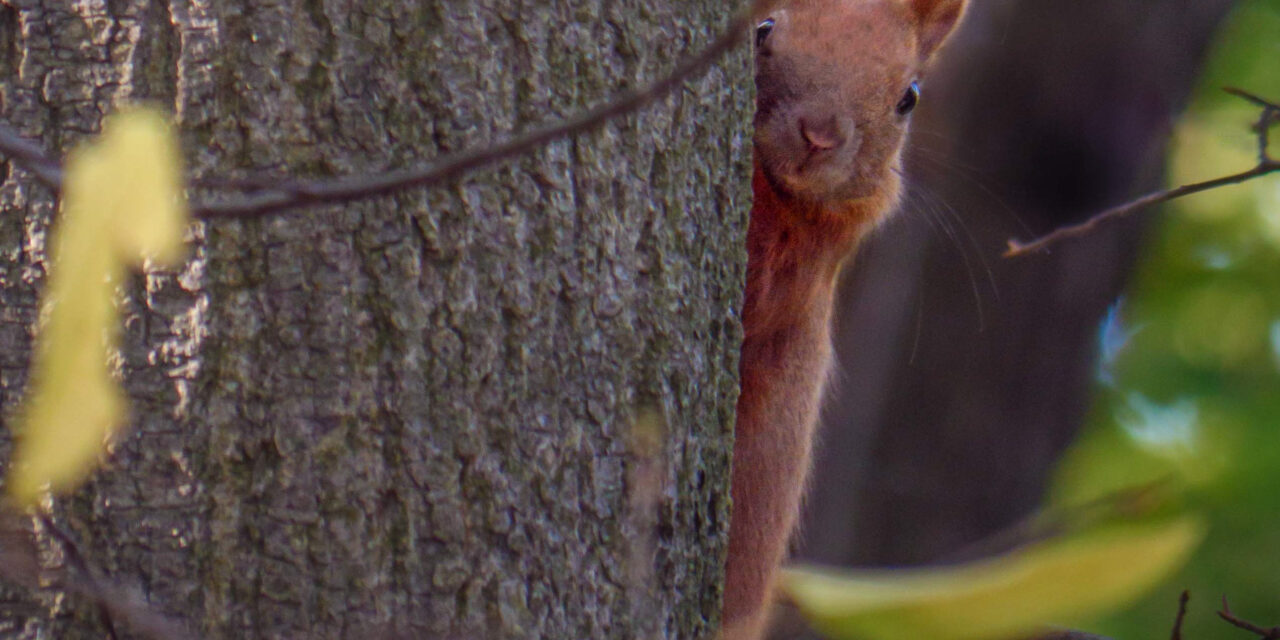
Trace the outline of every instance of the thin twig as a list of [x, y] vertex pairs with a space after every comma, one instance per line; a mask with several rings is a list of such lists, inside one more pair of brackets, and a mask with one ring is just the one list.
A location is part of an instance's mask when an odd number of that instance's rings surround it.
[[1232, 613], [1229, 608], [1225, 595], [1222, 601], [1222, 610], [1217, 613], [1222, 619], [1236, 627], [1246, 630], [1259, 636], [1264, 640], [1280, 640], [1280, 627], [1264, 628], [1245, 620], [1239, 618]]
[[1232, 87], [1225, 87], [1224, 91], [1262, 107], [1262, 111], [1253, 129], [1257, 136], [1257, 153], [1260, 164], [1265, 164], [1271, 161], [1268, 151], [1269, 143], [1269, 130], [1273, 121], [1280, 122], [1280, 105], [1268, 101], [1255, 95], [1240, 89]]
[[[46, 515], [42, 514], [38, 517], [42, 527], [60, 546], [66, 561], [80, 578], [88, 583], [95, 592], [97, 588], [97, 581], [74, 540]], [[106, 630], [110, 640], [118, 640], [118, 636], [113, 619], [109, 610], [100, 599], [94, 598], [98, 607], [99, 617]]]
[[1125, 216], [1147, 207], [1226, 185], [1240, 183], [1267, 174], [1280, 171], [1280, 161], [1270, 161], [1247, 171], [1232, 175], [1150, 194], [1116, 207], [1104, 211], [1079, 224], [1060, 228], [1031, 242], [1025, 243], [1015, 240], [1009, 241], [1005, 257], [1017, 257], [1043, 249], [1059, 240], [1087, 235], [1100, 225], [1113, 219]]
[[1258, 149], [1258, 164], [1252, 169], [1231, 175], [1149, 194], [1097, 214], [1081, 223], [1060, 228], [1033, 241], [1024, 243], [1014, 239], [1009, 240], [1005, 257], [1018, 257], [1041, 250], [1060, 240], [1087, 235], [1100, 225], [1151, 206], [1230, 184], [1236, 184], [1275, 172], [1280, 172], [1280, 160], [1273, 159], [1268, 152], [1270, 126], [1275, 121], [1280, 121], [1280, 106], [1240, 89], [1228, 87], [1224, 90], [1262, 107], [1262, 113], [1255, 127]]
[[1264, 109], [1280, 110], [1280, 103], [1270, 101], [1245, 90], [1235, 87], [1228, 86], [1221, 89], [1225, 92], [1244, 99]]
[[93, 602], [98, 608], [100, 616], [111, 637], [116, 637], [115, 621], [123, 622], [140, 636], [157, 640], [185, 640], [194, 638], [181, 624], [155, 611], [138, 595], [97, 578], [85, 560], [73, 538], [46, 515], [39, 515], [42, 528], [60, 545], [67, 560], [76, 575], [69, 572], [65, 577], [63, 587]]
[[945, 563], [958, 563], [1005, 553], [1012, 549], [1084, 529], [1112, 519], [1141, 517], [1164, 502], [1170, 480], [1165, 477], [1144, 484], [1121, 489], [1078, 504], [1062, 506], [1032, 514], [1020, 521], [988, 537], [946, 555], [941, 559]]
[[[769, 10], [779, 0], [754, 0], [750, 7], [736, 15], [724, 32], [702, 51], [678, 65], [667, 75], [643, 88], [623, 93], [606, 103], [572, 118], [536, 129], [492, 146], [460, 152], [421, 166], [368, 175], [325, 180], [305, 181], [282, 178], [268, 183], [260, 179], [248, 181], [219, 179], [195, 181], [195, 187], [229, 188], [249, 192], [244, 195], [193, 203], [191, 207], [193, 215], [203, 218], [230, 218], [256, 216], [313, 204], [336, 204], [444, 182], [476, 169], [518, 156], [556, 139], [593, 130], [614, 119], [635, 112], [671, 92], [683, 83], [706, 69], [745, 38], [754, 19]], [[57, 161], [37, 145], [21, 137], [10, 127], [0, 124], [0, 152], [33, 173], [37, 180], [58, 190], [61, 186], [62, 174]]]
[[53, 575], [43, 575], [32, 533], [21, 521], [27, 518], [7, 508], [0, 508], [0, 578], [29, 589], [38, 589], [47, 578], [53, 578], [64, 590], [89, 600], [96, 606], [109, 638], [117, 638], [116, 621], [122, 622], [135, 631], [138, 636], [155, 640], [179, 640], [193, 638], [180, 624], [156, 612], [140, 596], [98, 578], [88, 564], [72, 536], [58, 526], [47, 516], [39, 516], [40, 527], [61, 549], [65, 562], [61, 571]]
[[0, 152], [16, 164], [27, 170], [39, 182], [55, 190], [61, 190], [62, 172], [57, 160], [35, 143], [22, 137], [16, 130], [6, 124], [0, 123]]
[[1182, 629], [1187, 611], [1187, 607], [1190, 597], [1189, 590], [1184, 590], [1179, 597], [1179, 603], [1177, 613], [1171, 635], [1171, 640], [1182, 640]]
[[339, 203], [437, 184], [457, 177], [469, 171], [520, 155], [556, 139], [592, 130], [616, 118], [636, 111], [670, 92], [688, 79], [704, 70], [743, 40], [755, 15], [763, 11], [769, 0], [756, 0], [750, 9], [737, 15], [722, 34], [707, 48], [677, 66], [670, 74], [641, 89], [623, 93], [607, 103], [565, 121], [540, 128], [502, 143], [481, 149], [461, 152], [424, 166], [371, 175], [327, 181], [299, 182], [283, 187], [278, 186], [239, 198], [193, 205], [193, 215], [205, 218], [239, 217], [254, 216], [315, 203]]

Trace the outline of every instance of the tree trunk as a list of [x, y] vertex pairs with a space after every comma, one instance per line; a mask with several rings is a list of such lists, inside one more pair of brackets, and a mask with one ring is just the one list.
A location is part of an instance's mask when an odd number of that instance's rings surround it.
[[[57, 504], [56, 513], [94, 567], [207, 638], [707, 638], [718, 622], [727, 503], [748, 194], [750, 88], [748, 53], [740, 49], [715, 70], [641, 113], [441, 188], [251, 220], [205, 222], [194, 227], [191, 260], [179, 273], [150, 273], [125, 287], [126, 342], [120, 362], [133, 407], [132, 428], [88, 487]], [[515, 131], [575, 112], [666, 73], [677, 58], [706, 44], [728, 19], [724, 4], [707, 0], [521, 0], [216, 0], [0, 0], [0, 115], [32, 138], [63, 151], [98, 129], [104, 114], [127, 100], [151, 100], [175, 111], [191, 173], [199, 177], [322, 176], [379, 171], [494, 142]], [[0, 203], [0, 402], [11, 412], [24, 384], [54, 198], [6, 163]], [[0, 595], [0, 626], [7, 637], [94, 638], [107, 633], [98, 611], [73, 597], [9, 589]]]

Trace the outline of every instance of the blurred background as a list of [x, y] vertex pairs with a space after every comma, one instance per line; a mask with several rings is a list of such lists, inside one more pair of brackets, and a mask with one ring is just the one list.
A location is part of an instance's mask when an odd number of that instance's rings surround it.
[[[989, 539], [1033, 514], [1054, 492], [1096, 496], [1109, 487], [1179, 472], [1183, 503], [1208, 515], [1209, 537], [1184, 570], [1133, 608], [1097, 623], [1095, 630], [1120, 639], [1167, 638], [1182, 588], [1193, 591], [1187, 638], [1219, 637], [1228, 631], [1212, 612], [1226, 594], [1237, 612], [1269, 627], [1280, 620], [1280, 377], [1280, 176], [1274, 175], [1156, 208], [1026, 258], [1001, 257], [1010, 238], [1027, 240], [1153, 190], [1247, 170], [1257, 163], [1256, 107], [1220, 91], [1227, 84], [1280, 102], [1280, 0], [1080, 0], [1069, 2], [975, 0], [965, 24], [925, 82], [907, 161], [911, 184], [902, 212], [862, 250], [843, 282], [835, 336], [841, 364], [825, 413], [798, 560], [849, 567], [920, 565], [968, 559]], [[1280, 127], [1273, 127], [1273, 156], [1280, 156]], [[801, 633], [789, 626], [778, 637]]]

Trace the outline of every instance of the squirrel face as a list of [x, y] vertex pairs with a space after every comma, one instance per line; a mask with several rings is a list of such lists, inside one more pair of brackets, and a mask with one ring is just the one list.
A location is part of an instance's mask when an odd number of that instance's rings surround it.
[[934, 50], [954, 25], [964, 6], [964, 0], [793, 0], [760, 17], [755, 39], [757, 103], [754, 144], [758, 163], [765, 176], [782, 195], [827, 209], [870, 199], [880, 205], [872, 208], [883, 214], [898, 197], [901, 154], [908, 118], [919, 96], [918, 79]]

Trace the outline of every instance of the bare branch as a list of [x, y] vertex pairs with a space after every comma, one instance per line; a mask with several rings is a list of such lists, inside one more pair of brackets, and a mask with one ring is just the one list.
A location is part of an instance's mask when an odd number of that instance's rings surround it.
[[[203, 218], [228, 218], [257, 216], [313, 204], [332, 204], [388, 194], [411, 188], [436, 185], [477, 169], [526, 153], [553, 140], [596, 129], [611, 120], [635, 112], [679, 87], [683, 82], [702, 72], [744, 39], [756, 17], [767, 12], [779, 0], [754, 0], [749, 8], [736, 15], [725, 31], [705, 49], [676, 66], [671, 73], [645, 87], [620, 94], [610, 101], [575, 117], [539, 128], [492, 146], [457, 153], [421, 166], [370, 175], [311, 181], [301, 181], [288, 178], [243, 180], [206, 180], [194, 182], [192, 186], [207, 189], [227, 189], [243, 191], [243, 195], [192, 203], [192, 215]], [[56, 189], [61, 187], [62, 173], [58, 163], [49, 153], [19, 135], [10, 127], [0, 124], [0, 152], [32, 173], [41, 182]]]
[[1025, 545], [1046, 540], [1117, 519], [1141, 517], [1165, 502], [1172, 478], [1164, 477], [1144, 484], [1123, 488], [1078, 504], [1063, 505], [1031, 514], [1022, 520], [988, 537], [977, 541], [940, 559], [945, 563], [959, 563], [1001, 554]]
[[1182, 635], [1182, 629], [1187, 611], [1187, 607], [1190, 597], [1189, 590], [1185, 590], [1180, 594], [1178, 609], [1171, 635], [1171, 640], [1183, 640]]
[[73, 538], [59, 527], [47, 515], [40, 515], [39, 519], [40, 525], [61, 547], [71, 570], [64, 577], [64, 588], [90, 600], [97, 606], [103, 623], [112, 639], [116, 637], [115, 622], [121, 621], [140, 636], [157, 640], [189, 640], [194, 637], [179, 623], [157, 612], [137, 593], [119, 587], [96, 576], [85, 560]]
[[22, 137], [16, 130], [0, 122], [0, 151], [13, 162], [31, 173], [37, 181], [56, 190], [61, 190], [62, 174], [58, 161], [35, 143]]
[[1258, 158], [1261, 165], [1272, 161], [1268, 152], [1269, 142], [1269, 130], [1273, 122], [1280, 122], [1280, 105], [1267, 101], [1255, 95], [1240, 89], [1226, 86], [1223, 90], [1232, 95], [1237, 96], [1262, 107], [1262, 111], [1253, 129], [1257, 137]]
[[592, 130], [615, 118], [634, 112], [672, 91], [687, 79], [706, 69], [745, 37], [752, 19], [767, 2], [758, 0], [751, 9], [736, 16], [725, 32], [703, 51], [678, 65], [670, 74], [641, 89], [624, 93], [605, 104], [562, 122], [540, 128], [502, 143], [478, 150], [461, 152], [424, 166], [332, 181], [300, 182], [277, 186], [240, 198], [194, 205], [191, 210], [198, 217], [209, 218], [254, 216], [315, 203], [338, 203], [396, 192], [410, 188], [434, 185], [457, 177], [469, 171], [520, 155], [556, 139]]
[[1151, 206], [1230, 184], [1235, 184], [1280, 171], [1280, 160], [1271, 158], [1268, 151], [1270, 125], [1280, 121], [1280, 106], [1240, 89], [1228, 87], [1223, 90], [1253, 103], [1263, 108], [1255, 127], [1258, 149], [1258, 164], [1252, 169], [1231, 175], [1149, 194], [1101, 212], [1078, 224], [1060, 228], [1031, 242], [1024, 243], [1015, 239], [1010, 239], [1004, 257], [1016, 257], [1039, 251], [1060, 240], [1087, 235], [1100, 225], [1113, 219], [1123, 217]]
[[1240, 183], [1270, 173], [1280, 171], [1280, 162], [1270, 161], [1245, 172], [1153, 193], [1116, 207], [1104, 211], [1079, 224], [1060, 228], [1031, 242], [1025, 243], [1015, 240], [1009, 241], [1005, 257], [1016, 257], [1041, 250], [1062, 239], [1084, 236], [1091, 232], [1098, 226], [1115, 218], [1123, 217], [1150, 206], [1226, 185]]
[[30, 518], [8, 508], [0, 507], [0, 578], [30, 590], [40, 589], [51, 578], [64, 590], [85, 598], [95, 605], [109, 638], [117, 638], [116, 621], [124, 623], [141, 637], [157, 640], [182, 640], [193, 638], [180, 624], [158, 613], [139, 595], [98, 578], [88, 565], [73, 538], [46, 516], [38, 516], [39, 527], [60, 547], [65, 562], [59, 571], [49, 574], [39, 561], [35, 538], [30, 527]]
[[1276, 110], [1280, 110], [1280, 103], [1271, 102], [1252, 93], [1242, 89], [1228, 86], [1221, 89], [1227, 93], [1242, 98], [1264, 109]]
[[1236, 627], [1254, 633], [1264, 640], [1280, 640], [1280, 627], [1264, 628], [1235, 616], [1230, 610], [1225, 595], [1222, 601], [1222, 610], [1217, 613], [1222, 619]]

